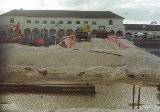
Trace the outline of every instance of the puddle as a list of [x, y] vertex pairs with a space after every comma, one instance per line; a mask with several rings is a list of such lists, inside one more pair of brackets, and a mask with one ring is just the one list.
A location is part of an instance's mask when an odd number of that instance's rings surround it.
[[[11, 93], [1, 94], [0, 92], [1, 98], [1, 99], [0, 103], [2, 108], [8, 110], [25, 110], [46, 111], [52, 110], [74, 108], [94, 108], [115, 109], [132, 109], [132, 96], [133, 90], [132, 92], [133, 86], [131, 85], [121, 84], [117, 84], [115, 85], [96, 85], [96, 94], [92, 96], [88, 95], [72, 94], [57, 94], [51, 93], [45, 94], [25, 93]], [[149, 108], [153, 106], [158, 107], [160, 107], [160, 96], [157, 92], [157, 88], [151, 87], [142, 87], [141, 90], [140, 108], [146, 107]], [[136, 88], [135, 97], [135, 106], [137, 106], [138, 98], [138, 87]]]

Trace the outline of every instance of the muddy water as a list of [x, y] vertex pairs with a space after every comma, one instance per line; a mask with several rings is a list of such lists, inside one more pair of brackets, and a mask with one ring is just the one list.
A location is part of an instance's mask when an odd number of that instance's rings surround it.
[[[5, 110], [17, 110], [22, 111], [26, 110], [43, 111], [51, 111], [57, 109], [79, 108], [97, 108], [118, 109], [123, 109], [132, 108], [131, 104], [132, 102], [132, 87], [133, 86], [129, 85], [119, 84], [121, 85], [96, 85], [96, 92], [95, 96], [85, 95], [81, 95], [57, 94], [43, 94], [15, 93], [1, 93], [1, 99], [0, 103], [1, 107]], [[142, 87], [141, 92], [141, 102], [140, 100], [141, 105], [140, 108], [151, 108], [153, 107], [160, 108], [160, 96], [157, 92], [156, 88], [150, 87]], [[138, 91], [138, 87], [136, 90], [136, 97], [135, 102], [137, 102]]]

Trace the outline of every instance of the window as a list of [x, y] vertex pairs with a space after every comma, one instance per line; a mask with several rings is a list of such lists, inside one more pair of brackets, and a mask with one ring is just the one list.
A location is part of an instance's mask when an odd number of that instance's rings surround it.
[[10, 34], [13, 34], [13, 29], [10, 29]]
[[14, 23], [14, 18], [11, 18], [10, 21], [10, 23]]
[[80, 24], [80, 21], [76, 21], [76, 24]]
[[84, 24], [88, 24], [88, 21], [84, 21]]
[[47, 21], [43, 21], [43, 24], [47, 24]]
[[92, 25], [96, 25], [96, 21], [92, 21]]
[[67, 24], [72, 24], [72, 21], [67, 21]]
[[27, 20], [27, 23], [31, 23], [31, 20]]
[[51, 21], [51, 24], [55, 24], [55, 21]]
[[63, 24], [63, 21], [59, 21], [59, 24]]
[[35, 23], [38, 24], [39, 24], [39, 20], [36, 20]]
[[113, 21], [111, 20], [109, 20], [109, 25], [113, 25]]

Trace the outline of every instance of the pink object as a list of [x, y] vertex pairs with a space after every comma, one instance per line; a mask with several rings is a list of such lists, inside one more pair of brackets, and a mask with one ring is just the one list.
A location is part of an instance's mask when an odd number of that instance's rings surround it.
[[75, 39], [76, 39], [75, 35], [70, 35], [69, 37], [70, 39], [69, 48], [72, 48], [75, 44]]
[[115, 43], [116, 43], [116, 45], [120, 48], [124, 48], [122, 49], [127, 48], [129, 47], [127, 46], [120, 41], [119, 39], [122, 39], [122, 37], [114, 36], [110, 36], [112, 35], [108, 36], [108, 39]]

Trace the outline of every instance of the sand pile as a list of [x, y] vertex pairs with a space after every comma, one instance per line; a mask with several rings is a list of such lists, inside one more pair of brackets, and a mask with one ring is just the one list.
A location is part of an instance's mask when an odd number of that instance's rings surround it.
[[[92, 39], [91, 42], [76, 42], [74, 48], [63, 48], [59, 45], [55, 45], [48, 47], [36, 47], [17, 44], [4, 44], [0, 45], [1, 48], [5, 49], [5, 54], [1, 55], [1, 59], [5, 61], [5, 66], [3, 69], [3, 74], [7, 74], [12, 75], [12, 79], [13, 81], [16, 75], [16, 78], [20, 76], [26, 77], [30, 76], [37, 76], [33, 74], [38, 74], [36, 70], [42, 68], [48, 70], [48, 74], [45, 78], [47, 78], [44, 80], [44, 77], [37, 78], [36, 82], [41, 79], [43, 79], [43, 81], [48, 81], [53, 82], [53, 79], [66, 80], [84, 81], [84, 82], [88, 81], [101, 82], [101, 81], [105, 82], [109, 80], [114, 81], [125, 81], [128, 79], [125, 69], [129, 70], [132, 74], [136, 76], [138, 81], [144, 79], [143, 82], [150, 81], [153, 83], [158, 83], [158, 80], [160, 80], [159, 67], [160, 69], [160, 58], [156, 56], [142, 50], [126, 40], [120, 40], [130, 48], [124, 49], [118, 48], [115, 44], [108, 40], [100, 39]], [[29, 66], [31, 69], [30, 71], [26, 71], [24, 68]], [[68, 40], [64, 40], [67, 42], [68, 44]], [[78, 77], [82, 75], [84, 77]], [[142, 74], [144, 74], [143, 76], [142, 78]]]

